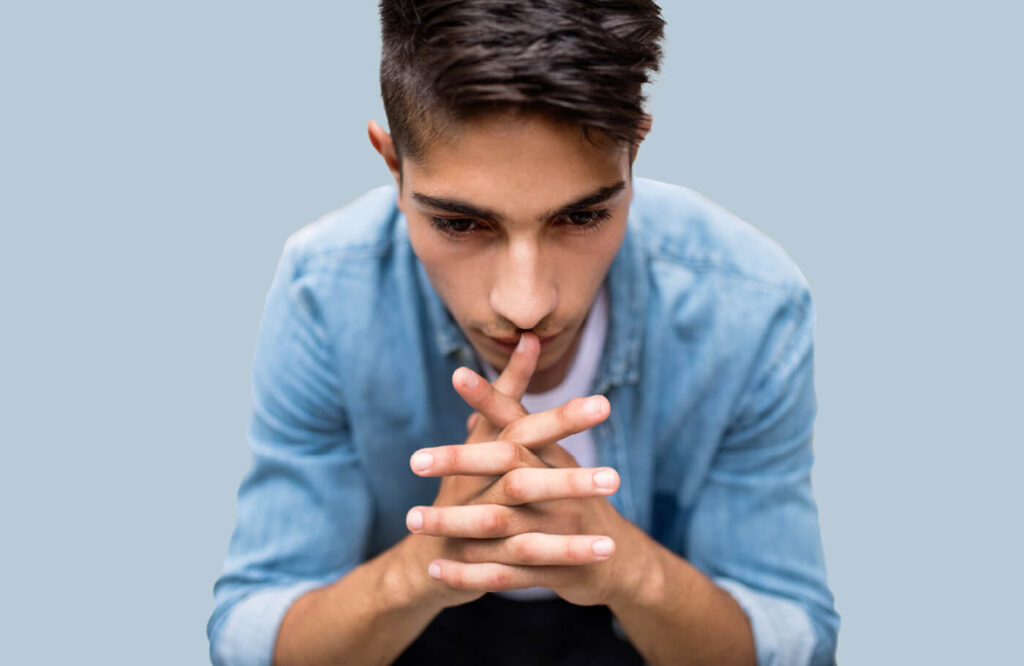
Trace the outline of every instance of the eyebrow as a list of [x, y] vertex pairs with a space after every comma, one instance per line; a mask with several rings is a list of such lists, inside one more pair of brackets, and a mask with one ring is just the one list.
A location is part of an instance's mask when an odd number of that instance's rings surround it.
[[[433, 196], [413, 191], [411, 195], [414, 200], [432, 208], [484, 220], [492, 223], [501, 224], [505, 223], [505, 217], [496, 211], [478, 206], [452, 198]], [[541, 215], [537, 220], [542, 222], [548, 219], [581, 211], [609, 200], [625, 188], [625, 181], [620, 181], [612, 185], [602, 187], [554, 210], [548, 212]]]

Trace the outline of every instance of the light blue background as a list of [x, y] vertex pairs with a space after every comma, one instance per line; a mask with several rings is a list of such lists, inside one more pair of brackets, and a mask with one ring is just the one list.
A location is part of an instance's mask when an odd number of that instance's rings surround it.
[[[234, 495], [250, 459], [243, 436], [248, 417], [250, 364], [261, 308], [283, 241], [291, 231], [390, 177], [365, 136], [369, 118], [386, 124], [376, 85], [379, 41], [375, 2], [253, 3], [6, 3], [0, 11], [0, 223], [2, 471], [4, 662], [13, 663], [186, 664], [206, 661], [205, 621], [234, 518]], [[655, 122], [634, 173], [688, 185], [720, 202], [776, 239], [804, 270], [816, 299], [819, 415], [814, 476], [831, 584], [841, 613], [840, 662], [848, 664], [952, 664], [1001, 662], [1019, 653], [1021, 528], [1022, 271], [1022, 13], [1013, 2], [665, 2], [668, 57], [650, 93]]]

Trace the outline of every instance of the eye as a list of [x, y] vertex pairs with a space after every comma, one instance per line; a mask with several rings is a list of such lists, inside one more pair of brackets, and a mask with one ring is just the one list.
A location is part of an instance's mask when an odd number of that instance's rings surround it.
[[475, 230], [480, 226], [473, 220], [466, 218], [453, 218], [431, 217], [430, 221], [433, 227], [443, 234], [454, 239], [460, 239], [472, 236]]
[[589, 211], [579, 211], [567, 214], [564, 218], [567, 222], [567, 226], [571, 227], [573, 230], [583, 232], [596, 230], [606, 220], [610, 217], [610, 212], [607, 208]]

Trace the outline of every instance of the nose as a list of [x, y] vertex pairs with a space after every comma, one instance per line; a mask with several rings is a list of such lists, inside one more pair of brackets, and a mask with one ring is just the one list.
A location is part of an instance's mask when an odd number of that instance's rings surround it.
[[515, 239], [509, 241], [494, 266], [495, 276], [490, 293], [490, 305], [495, 312], [511, 322], [520, 330], [531, 330], [557, 307], [557, 290], [554, 283], [552, 266], [545, 265], [540, 247], [535, 239]]

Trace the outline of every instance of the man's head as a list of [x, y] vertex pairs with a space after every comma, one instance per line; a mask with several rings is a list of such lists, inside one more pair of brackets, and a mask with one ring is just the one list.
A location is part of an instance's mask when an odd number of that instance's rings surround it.
[[490, 338], [517, 339], [522, 331], [557, 337], [543, 347], [531, 391], [560, 380], [589, 308], [622, 241], [632, 192], [631, 175], [637, 148], [651, 124], [643, 110], [642, 86], [660, 63], [663, 23], [657, 5], [649, 0], [381, 0], [382, 33], [381, 88], [391, 134], [370, 122], [370, 140], [386, 161], [399, 187], [399, 206], [407, 217], [411, 243], [436, 290], [478, 352], [497, 369], [505, 365], [509, 351]]

